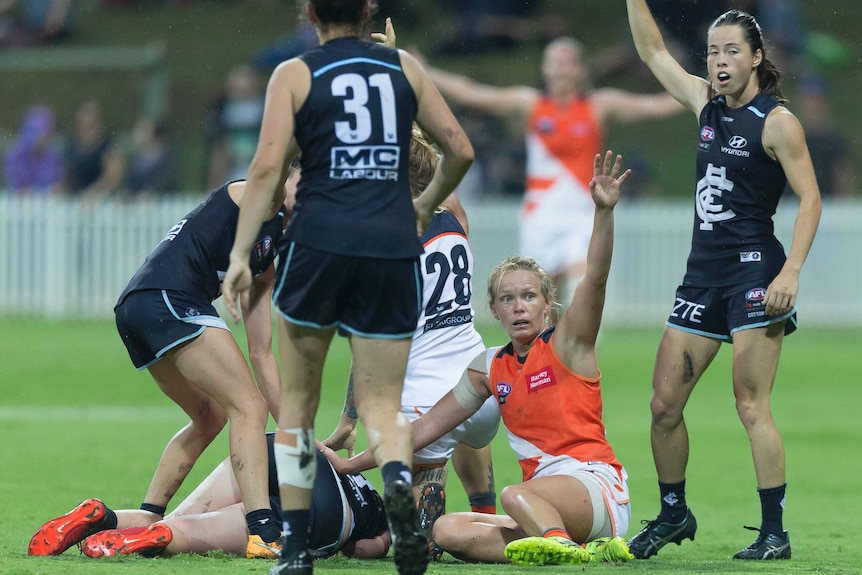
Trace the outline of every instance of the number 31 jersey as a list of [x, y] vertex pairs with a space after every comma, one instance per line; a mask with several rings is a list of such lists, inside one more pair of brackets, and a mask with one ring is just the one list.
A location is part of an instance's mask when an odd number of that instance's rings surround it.
[[300, 56], [311, 72], [311, 90], [296, 115], [295, 138], [302, 152], [302, 177], [297, 190], [295, 213], [287, 228], [286, 239], [318, 250], [341, 255], [385, 259], [413, 258], [422, 253], [422, 247], [416, 232], [415, 216], [409, 187], [408, 166], [412, 124], [417, 112], [416, 96], [402, 69], [398, 50], [350, 37], [334, 39]]
[[419, 322], [412, 342], [402, 395], [402, 405], [431, 406], [446, 394], [457, 382], [471, 361], [485, 350], [480, 334], [475, 330], [473, 309], [471, 304], [473, 260], [465, 232], [455, 216], [447, 209], [436, 213], [422, 239], [426, 250], [420, 261], [424, 287]]

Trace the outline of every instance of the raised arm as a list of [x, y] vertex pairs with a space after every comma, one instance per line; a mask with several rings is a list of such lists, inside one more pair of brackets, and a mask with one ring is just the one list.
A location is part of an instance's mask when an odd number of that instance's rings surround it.
[[629, 24], [636, 49], [641, 60], [647, 65], [664, 88], [678, 101], [697, 115], [709, 99], [709, 84], [706, 80], [690, 74], [674, 59], [665, 46], [661, 33], [654, 20], [645, 0], [626, 0]]
[[606, 289], [612, 258], [614, 238], [614, 209], [618, 201], [621, 186], [631, 173], [628, 169], [620, 175], [622, 158], [618, 155], [615, 160], [610, 150], [604, 156], [597, 154], [594, 161], [594, 176], [590, 183], [590, 189], [595, 205], [594, 224], [587, 255], [585, 274], [575, 289], [571, 303], [558, 322], [555, 336], [552, 340], [556, 353], [574, 372], [587, 377], [599, 376], [594, 350], [602, 317]]
[[783, 107], [776, 107], [768, 116], [764, 127], [763, 142], [766, 150], [773, 153], [785, 172], [788, 182], [799, 200], [799, 205], [793, 231], [792, 241], [783, 267], [780, 272], [767, 288], [766, 299], [766, 311], [769, 315], [786, 313], [795, 305], [798, 292], [798, 276], [810, 250], [820, 220], [822, 205], [820, 193], [802, 126], [794, 115]]
[[607, 120], [623, 123], [628, 123], [663, 118], [683, 112], [687, 109], [668, 92], [663, 92], [652, 94], [639, 94], [611, 88], [602, 88], [595, 91], [591, 97], [594, 107], [602, 124]]
[[418, 106], [416, 121], [423, 130], [430, 135], [441, 151], [441, 157], [431, 181], [424, 191], [414, 200], [419, 231], [424, 232], [436, 208], [456, 187], [473, 162], [474, 156], [473, 148], [467, 136], [425, 71], [414, 58], [401, 50], [401, 60], [404, 71], [416, 95]]

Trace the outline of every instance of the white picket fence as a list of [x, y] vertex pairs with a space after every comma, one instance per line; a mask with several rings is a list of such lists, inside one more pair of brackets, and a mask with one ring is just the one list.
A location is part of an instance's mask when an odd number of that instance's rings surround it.
[[[78, 318], [111, 317], [114, 301], [133, 273], [174, 222], [203, 198], [183, 196], [151, 203], [103, 204], [90, 207], [64, 199], [18, 198], [0, 195], [0, 315], [55, 318]], [[693, 207], [687, 202], [628, 202], [617, 207], [616, 244], [605, 313], [605, 325], [661, 325], [668, 314], [676, 285], [681, 281], [690, 240]], [[862, 201], [826, 204], [818, 235], [802, 273], [798, 307], [802, 325], [862, 326], [862, 260], [858, 252], [862, 242]], [[517, 250], [517, 204], [467, 204], [471, 225], [470, 236], [476, 263], [474, 304], [480, 319], [490, 320], [485, 301], [485, 277], [496, 262]], [[789, 247], [795, 211], [792, 198], [785, 199], [776, 219], [778, 237]]]

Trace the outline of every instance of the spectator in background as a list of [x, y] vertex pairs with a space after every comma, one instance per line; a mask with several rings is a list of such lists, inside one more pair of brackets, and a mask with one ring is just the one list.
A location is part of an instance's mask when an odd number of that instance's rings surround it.
[[260, 76], [252, 66], [243, 64], [233, 68], [227, 76], [224, 93], [209, 111], [205, 123], [205, 131], [208, 142], [208, 156], [207, 177], [210, 187], [216, 187], [225, 181], [244, 179], [256, 149], [263, 114], [265, 97]]
[[175, 152], [166, 137], [166, 128], [164, 122], [145, 117], [138, 120], [133, 128], [131, 147], [125, 179], [125, 193], [128, 198], [162, 195], [175, 191], [177, 185], [177, 165]]
[[841, 133], [836, 129], [829, 110], [828, 87], [826, 80], [819, 76], [810, 74], [803, 77], [799, 83], [797, 96], [794, 107], [805, 130], [805, 135], [821, 194], [825, 198], [850, 198], [856, 194], [855, 164], [848, 145]]
[[62, 191], [65, 174], [64, 159], [62, 145], [56, 131], [56, 120], [54, 112], [46, 106], [33, 106], [26, 112], [18, 134], [4, 154], [4, 178], [7, 189], [16, 194], [52, 195]]
[[75, 111], [73, 130], [67, 151], [68, 191], [70, 195], [80, 197], [89, 202], [93, 202], [118, 190], [122, 184], [125, 167], [124, 157], [111, 135], [106, 132], [103, 120], [101, 106], [96, 100], [87, 100]]
[[74, 29], [77, 22], [78, 9], [76, 0], [0, 0], [0, 46], [17, 47], [50, 42], [66, 38]]

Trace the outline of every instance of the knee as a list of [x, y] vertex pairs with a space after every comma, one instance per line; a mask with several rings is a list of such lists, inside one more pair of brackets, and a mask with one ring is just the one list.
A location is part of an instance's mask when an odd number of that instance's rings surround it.
[[203, 438], [207, 445], [220, 433], [227, 423], [228, 419], [226, 412], [214, 401], [208, 400], [203, 402], [199, 405], [195, 416], [192, 420], [191, 425], [193, 433]]
[[747, 395], [743, 396], [736, 395], [736, 408], [739, 419], [747, 429], [753, 426], [761, 417], [762, 413], [769, 414], [769, 407], [768, 402], [759, 402]]
[[459, 529], [456, 521], [452, 515], [443, 515], [436, 520], [433, 526], [432, 537], [434, 541], [443, 551], [451, 552], [458, 552], [466, 538], [459, 536]]
[[665, 396], [654, 393], [650, 402], [650, 408], [653, 424], [670, 427], [678, 424], [682, 418], [682, 408], [675, 402], [670, 401]]
[[522, 487], [522, 483], [517, 485], [511, 485], [506, 487], [501, 491], [499, 496], [500, 504], [503, 509], [507, 514], [512, 515], [512, 512], [520, 506], [525, 491]]

